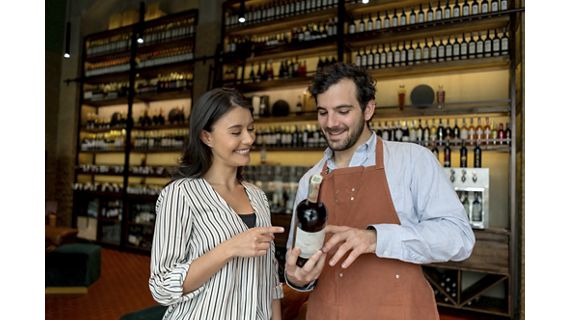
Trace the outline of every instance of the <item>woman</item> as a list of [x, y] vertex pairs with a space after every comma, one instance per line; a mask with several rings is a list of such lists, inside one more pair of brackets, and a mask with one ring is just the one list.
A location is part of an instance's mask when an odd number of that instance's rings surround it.
[[269, 207], [265, 194], [255, 186], [244, 181], [241, 175], [241, 168], [249, 163], [251, 150], [255, 137], [252, 115], [249, 106], [240, 94], [235, 90], [223, 88], [210, 90], [198, 100], [191, 113], [189, 142], [175, 180], [163, 189], [157, 201], [157, 214], [151, 256], [151, 272], [149, 284], [152, 295], [158, 303], [169, 306], [163, 319], [280, 319], [280, 300], [283, 295], [277, 272], [277, 262], [274, 255], [273, 234], [283, 232], [284, 228], [271, 226]]

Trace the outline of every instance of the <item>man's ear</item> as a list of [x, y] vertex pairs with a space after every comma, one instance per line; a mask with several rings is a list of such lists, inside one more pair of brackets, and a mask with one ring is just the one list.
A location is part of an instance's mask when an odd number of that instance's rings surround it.
[[365, 121], [370, 121], [373, 116], [375, 111], [376, 105], [376, 103], [374, 99], [371, 99], [367, 104], [364, 110], [364, 117]]
[[212, 138], [211, 133], [205, 130], [201, 130], [200, 137], [201, 141], [206, 145], [210, 147], [211, 147], [212, 142]]

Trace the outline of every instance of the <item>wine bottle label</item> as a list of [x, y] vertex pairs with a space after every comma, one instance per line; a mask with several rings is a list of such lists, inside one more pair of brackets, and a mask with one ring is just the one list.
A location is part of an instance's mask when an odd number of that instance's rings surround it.
[[324, 241], [325, 235], [324, 228], [320, 231], [316, 232], [306, 232], [297, 227], [296, 232], [296, 236], [295, 247], [300, 248], [301, 252], [300, 257], [308, 259], [315, 253], [322, 248]]

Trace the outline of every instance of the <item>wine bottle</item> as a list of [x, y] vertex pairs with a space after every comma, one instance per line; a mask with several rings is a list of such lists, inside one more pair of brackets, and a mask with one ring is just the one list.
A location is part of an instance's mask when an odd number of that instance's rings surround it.
[[470, 8], [468, 2], [468, 0], [464, 0], [464, 2], [462, 6], [462, 16], [468, 16], [470, 13]]
[[461, 9], [459, 4], [458, 1], [459, 0], [455, 0], [455, 3], [453, 7], [452, 17], [456, 18], [461, 16]]
[[468, 151], [465, 142], [465, 140], [462, 140], [461, 144], [460, 153], [460, 167], [463, 168], [467, 167], [468, 159]]
[[481, 13], [484, 14], [488, 13], [489, 11], [489, 5], [488, 0], [483, 0], [481, 3]]
[[412, 25], [416, 23], [416, 15], [414, 7], [412, 7], [411, 10], [409, 19], [409, 21], [410, 19], [409, 24]]
[[422, 4], [420, 4], [418, 15], [418, 23], [424, 23], [425, 21], [425, 15], [423, 9]]
[[443, 18], [446, 19], [450, 19], [451, 17], [451, 8], [449, 4], [449, 0], [446, 0], [446, 4], [444, 9]]
[[491, 3], [491, 10], [489, 11], [494, 12], [498, 12], [499, 10], [499, 1], [497, 0], [492, 0]]
[[349, 25], [349, 34], [354, 34], [356, 31], [356, 24], [355, 26], [354, 18], [351, 17], [351, 19]]
[[380, 14], [379, 10], [377, 13], [377, 16], [375, 22], [375, 30], [377, 31], [381, 30], [382, 26]]
[[483, 212], [482, 204], [480, 200], [479, 192], [476, 192], [475, 195], [472, 205], [472, 220], [476, 222], [481, 222], [482, 220], [482, 210]]
[[301, 253], [297, 260], [297, 266], [302, 267], [312, 255], [322, 248], [324, 241], [325, 234], [324, 230], [327, 220], [327, 210], [323, 203], [318, 201], [319, 189], [324, 178], [319, 174], [315, 174], [310, 179], [308, 197], [299, 203], [296, 210], [297, 225], [295, 239], [295, 247], [300, 248]]
[[474, 149], [474, 163], [473, 167], [476, 168], [481, 168], [482, 162], [482, 151], [480, 147], [480, 141], [477, 141], [477, 142]]
[[443, 10], [442, 12], [440, 1], [438, 0], [437, 7], [435, 11], [435, 20], [441, 20], [443, 15]]
[[451, 167], [451, 149], [449, 145], [449, 142], [446, 142], [444, 149], [444, 167]]
[[490, 30], [487, 30], [486, 39], [485, 37], [484, 44], [484, 56], [486, 57], [490, 57], [492, 54], [492, 41], [490, 35]]
[[479, 5], [477, 0], [474, 0], [471, 6], [471, 13], [472, 15], [476, 15], [480, 13], [479, 10]]
[[401, 26], [405, 26], [407, 23], [407, 18], [406, 13], [404, 8], [402, 8], [402, 12], [400, 16], [400, 21], [399, 25]]

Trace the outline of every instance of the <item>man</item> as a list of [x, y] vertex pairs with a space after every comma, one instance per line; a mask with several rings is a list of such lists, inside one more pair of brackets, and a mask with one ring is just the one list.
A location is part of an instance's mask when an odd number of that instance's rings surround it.
[[301, 249], [293, 247], [292, 238], [296, 223], [293, 217], [286, 260], [286, 282], [293, 288], [300, 291], [311, 291], [307, 308], [307, 319], [439, 319], [433, 292], [423, 275], [420, 264], [449, 261], [460, 261], [469, 258], [475, 242], [474, 235], [462, 206], [437, 160], [429, 150], [416, 144], [383, 141], [367, 126], [375, 111], [375, 82], [364, 70], [352, 65], [338, 63], [318, 72], [310, 89], [317, 105], [318, 121], [329, 147], [325, 150], [323, 158], [301, 178], [296, 198], [296, 205], [307, 197], [308, 179], [317, 172], [324, 176], [319, 197], [328, 209], [325, 245], [300, 268], [295, 265]]

